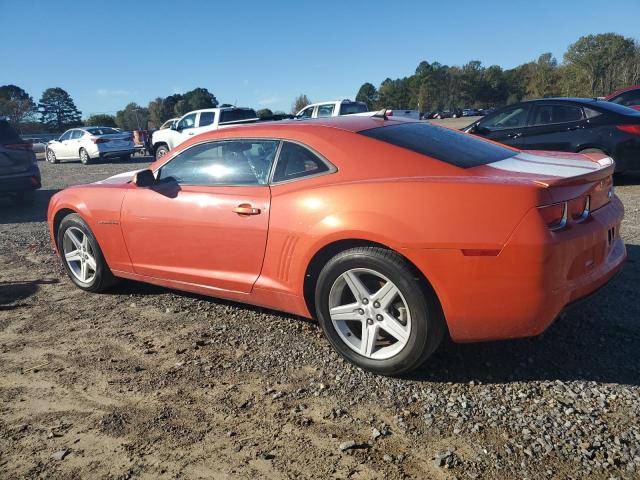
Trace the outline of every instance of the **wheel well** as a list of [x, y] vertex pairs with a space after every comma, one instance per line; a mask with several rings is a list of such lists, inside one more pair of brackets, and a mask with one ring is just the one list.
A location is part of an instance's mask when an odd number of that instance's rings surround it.
[[53, 230], [54, 242], [58, 247], [57, 240], [58, 235], [57, 234], [59, 226], [63, 219], [68, 215], [78, 213], [72, 209], [64, 208], [55, 213], [53, 224]]
[[305, 273], [303, 289], [303, 293], [306, 305], [312, 316], [315, 316], [315, 292], [317, 279], [324, 265], [333, 257], [339, 253], [346, 250], [357, 247], [377, 247], [392, 251], [401, 256], [405, 261], [414, 274], [416, 279], [420, 282], [424, 292], [428, 295], [432, 295], [442, 314], [442, 308], [436, 293], [431, 284], [424, 274], [412, 262], [399, 252], [379, 243], [360, 239], [347, 239], [334, 242], [327, 245], [320, 249], [311, 259]]

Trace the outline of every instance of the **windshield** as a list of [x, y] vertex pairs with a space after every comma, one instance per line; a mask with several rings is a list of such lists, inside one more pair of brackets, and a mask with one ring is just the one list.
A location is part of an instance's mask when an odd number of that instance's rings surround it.
[[363, 113], [368, 111], [366, 104], [359, 102], [351, 102], [347, 103], [341, 103], [339, 115], [346, 115], [358, 113]]
[[513, 156], [518, 152], [481, 139], [476, 136], [421, 122], [406, 123], [374, 128], [357, 132], [363, 135], [395, 145], [436, 159], [463, 168], [469, 168], [499, 161]]
[[249, 120], [257, 120], [257, 116], [256, 112], [252, 109], [235, 109], [233, 110], [222, 110], [220, 117], [220, 123], [226, 123], [242, 121]]
[[91, 134], [94, 135], [104, 135], [118, 134], [122, 133], [118, 131], [113, 128], [107, 127], [93, 127], [91, 128], [86, 128], [85, 130]]

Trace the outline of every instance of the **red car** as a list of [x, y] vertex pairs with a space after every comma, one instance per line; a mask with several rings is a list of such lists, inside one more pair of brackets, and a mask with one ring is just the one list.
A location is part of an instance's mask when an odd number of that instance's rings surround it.
[[51, 235], [71, 280], [80, 288], [92, 292], [104, 291], [120, 277], [272, 308], [318, 319], [329, 341], [342, 356], [361, 367], [382, 374], [398, 374], [419, 367], [436, 348], [445, 333], [458, 343], [537, 335], [546, 329], [568, 304], [587, 295], [610, 280], [621, 267], [627, 254], [619, 233], [624, 208], [612, 189], [613, 160], [602, 155], [520, 151], [463, 133], [417, 121], [387, 119], [383, 116], [357, 116], [261, 123], [215, 131], [195, 137], [141, 172], [119, 175], [97, 183], [69, 188], [52, 196], [47, 216]]
[[634, 85], [614, 92], [605, 98], [605, 100], [635, 109], [640, 111], [640, 85]]

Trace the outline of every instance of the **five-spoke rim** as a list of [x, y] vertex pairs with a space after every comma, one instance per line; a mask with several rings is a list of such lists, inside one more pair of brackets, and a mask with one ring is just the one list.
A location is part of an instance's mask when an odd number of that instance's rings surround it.
[[411, 317], [407, 302], [397, 286], [385, 276], [373, 270], [364, 268], [355, 268], [345, 272], [337, 278], [331, 288], [329, 296], [329, 313], [332, 323], [340, 337], [349, 348], [365, 357], [378, 360], [388, 359], [398, 354], [408, 343], [411, 331]]
[[95, 278], [97, 265], [92, 248], [87, 235], [83, 231], [76, 227], [70, 227], [64, 232], [63, 243], [63, 255], [68, 266], [73, 275], [80, 281], [84, 283], [89, 283]]
[[51, 149], [47, 149], [47, 159], [49, 160], [52, 164], [55, 159], [55, 154]]

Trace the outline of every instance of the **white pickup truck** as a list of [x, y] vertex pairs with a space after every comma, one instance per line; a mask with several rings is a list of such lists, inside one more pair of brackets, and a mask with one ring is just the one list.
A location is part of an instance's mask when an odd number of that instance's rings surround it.
[[156, 159], [164, 156], [167, 152], [195, 135], [237, 124], [255, 122], [259, 120], [255, 110], [249, 108], [226, 107], [222, 108], [214, 108], [192, 111], [187, 113], [174, 123], [170, 127], [155, 131], [152, 136], [152, 150]]
[[315, 103], [307, 106], [295, 114], [295, 118], [305, 119], [306, 118], [317, 118], [338, 116], [356, 114], [366, 115], [369, 112], [366, 104], [362, 102], [356, 102], [346, 99], [342, 100], [338, 100], [325, 102]]

